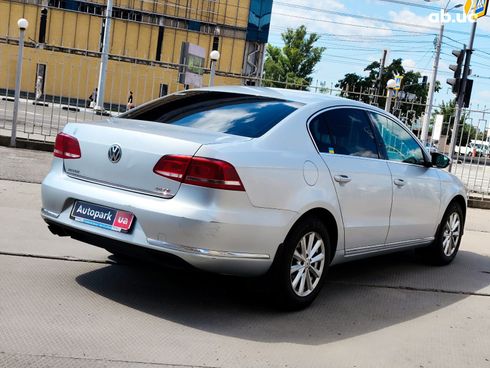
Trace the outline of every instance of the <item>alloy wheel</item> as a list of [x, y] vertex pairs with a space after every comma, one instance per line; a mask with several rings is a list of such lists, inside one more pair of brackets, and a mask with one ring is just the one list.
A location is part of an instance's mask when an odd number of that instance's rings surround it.
[[448, 218], [444, 227], [442, 247], [444, 254], [449, 257], [452, 256], [456, 249], [459, 242], [461, 226], [461, 221], [460, 216], [457, 212], [453, 212]]
[[325, 265], [325, 245], [321, 236], [316, 232], [309, 232], [302, 237], [295, 248], [291, 262], [290, 273], [291, 286], [296, 295], [303, 297], [307, 296], [314, 291], [321, 279]]

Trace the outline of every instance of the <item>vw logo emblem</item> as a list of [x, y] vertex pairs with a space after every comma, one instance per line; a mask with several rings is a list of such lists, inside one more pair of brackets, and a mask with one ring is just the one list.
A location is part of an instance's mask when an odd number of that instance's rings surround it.
[[113, 163], [116, 163], [120, 161], [122, 154], [122, 150], [120, 146], [116, 144], [114, 144], [109, 148], [108, 155], [109, 160]]

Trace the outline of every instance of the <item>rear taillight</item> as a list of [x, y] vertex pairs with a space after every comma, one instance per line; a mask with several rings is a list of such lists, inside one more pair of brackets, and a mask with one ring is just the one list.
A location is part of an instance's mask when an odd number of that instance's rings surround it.
[[235, 190], [244, 191], [244, 188], [236, 170], [232, 165], [227, 162], [219, 160], [200, 157], [193, 157], [188, 168], [184, 181], [185, 183], [202, 186], [220, 189]]
[[245, 191], [245, 190], [236, 170], [230, 163], [223, 161], [209, 158], [174, 155], [168, 155], [161, 158], [155, 166], [153, 170], [156, 174], [163, 176], [170, 179], [189, 184], [206, 187], [221, 189], [240, 191]]
[[74, 137], [64, 133], [59, 133], [56, 138], [54, 149], [54, 156], [59, 158], [68, 159], [77, 159], [81, 157], [81, 153], [80, 146], [78, 140]]
[[164, 156], [158, 161], [153, 170], [157, 174], [163, 176], [176, 181], [182, 182], [186, 172], [189, 164], [192, 158], [191, 156], [172, 155]]

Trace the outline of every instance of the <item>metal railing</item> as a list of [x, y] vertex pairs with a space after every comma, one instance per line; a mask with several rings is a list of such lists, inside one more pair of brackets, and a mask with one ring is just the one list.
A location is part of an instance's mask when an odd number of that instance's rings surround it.
[[[156, 67], [128, 63], [110, 62], [106, 77], [105, 109], [106, 115], [98, 113], [91, 108], [91, 103], [95, 98], [99, 70], [98, 59], [90, 57], [61, 54], [59, 61], [55, 61], [60, 54], [55, 51], [38, 53], [36, 49], [30, 49], [23, 60], [23, 75], [17, 125], [17, 137], [21, 139], [51, 142], [67, 122], [78, 122], [104, 119], [108, 115], [116, 116], [127, 110], [129, 91], [133, 91], [133, 102], [138, 105], [159, 97], [163, 93], [175, 92], [184, 89], [184, 85], [178, 83], [178, 70], [174, 68]], [[16, 54], [9, 45], [0, 44], [0, 135], [10, 135], [12, 125], [16, 68]], [[121, 68], [121, 63], [127, 67]]]
[[[452, 172], [462, 180], [471, 196], [475, 199], [484, 200], [490, 200], [490, 111], [471, 109], [466, 109], [460, 122], [459, 132], [455, 149]], [[448, 132], [447, 143], [442, 151], [449, 155], [449, 143], [451, 130], [454, 119], [453, 115], [450, 120], [451, 122]]]
[[[92, 57], [78, 55], [61, 58], [55, 63], [51, 60], [46, 62], [46, 49], [41, 52], [32, 49], [24, 58], [19, 119], [17, 123], [17, 138], [30, 141], [54, 142], [57, 133], [69, 122], [85, 122], [103, 119], [108, 117], [95, 112], [90, 105], [97, 82], [99, 65], [98, 60]], [[185, 86], [178, 82], [178, 70], [160, 65], [156, 66], [110, 62], [106, 78], [105, 108], [108, 115], [116, 116], [126, 111], [129, 91], [133, 91], [133, 103], [137, 106], [156, 98], [163, 94], [184, 90]], [[490, 149], [483, 141], [488, 141], [490, 125], [488, 118], [490, 111], [471, 109], [467, 109], [461, 122], [455, 151], [452, 171], [463, 181], [471, 196], [481, 200], [490, 199]], [[12, 51], [12, 46], [0, 44], [0, 136], [7, 136], [11, 134], [15, 74], [16, 70], [16, 53]], [[425, 101], [406, 94], [401, 94], [394, 100], [392, 113], [408, 126], [416, 135], [420, 136], [423, 112], [425, 111]], [[311, 93], [322, 93], [357, 100], [383, 108], [386, 100], [385, 93], [376, 96], [374, 89], [336, 88], [331, 84], [329, 88], [323, 83], [317, 82], [307, 88]], [[257, 85], [271, 85], [284, 88], [306, 88], [286, 81], [274, 81], [244, 76], [217, 74], [216, 84], [246, 85], [251, 83]], [[446, 116], [440, 140], [433, 142], [439, 151], [449, 155], [449, 143], [454, 117]], [[207, 85], [210, 71], [206, 70], [203, 76], [203, 85]], [[51, 51], [53, 60], [60, 56], [56, 51]], [[42, 65], [49, 65], [42, 73], [38, 72]], [[37, 80], [39, 75], [43, 76], [41, 83]]]

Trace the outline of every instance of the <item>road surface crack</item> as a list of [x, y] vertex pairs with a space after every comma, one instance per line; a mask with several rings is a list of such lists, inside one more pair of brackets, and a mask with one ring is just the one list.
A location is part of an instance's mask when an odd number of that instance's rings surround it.
[[353, 286], [357, 286], [375, 288], [395, 289], [402, 290], [422, 292], [442, 293], [451, 294], [461, 295], [476, 296], [490, 297], [490, 293], [487, 293], [475, 291], [451, 290], [432, 288], [415, 287], [400, 285], [382, 285], [378, 284], [358, 283], [354, 282], [334, 281], [329, 281], [329, 283], [333, 284]]
[[65, 356], [46, 354], [38, 354], [18, 353], [14, 353], [0, 352], [0, 355], [11, 356], [27, 357], [43, 359], [73, 360], [78, 361], [93, 362], [112, 363], [133, 365], [135, 364], [157, 366], [165, 367], [184, 368], [218, 368], [211, 366], [201, 366], [181, 364], [164, 363], [145, 361], [129, 360], [115, 359], [95, 358], [83, 357], [69, 356]]
[[103, 264], [120, 264], [116, 262], [108, 259], [106, 260], [100, 260], [80, 258], [68, 256], [54, 256], [34, 254], [26, 253], [22, 253], [10, 252], [0, 251], [0, 255], [18, 257], [42, 259], [59, 260], [63, 261], [78, 262], [92, 263]]

